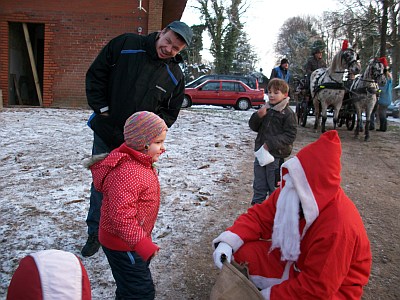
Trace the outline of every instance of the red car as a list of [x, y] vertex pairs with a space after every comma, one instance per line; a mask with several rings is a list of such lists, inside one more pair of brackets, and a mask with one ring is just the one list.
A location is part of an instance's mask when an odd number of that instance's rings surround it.
[[258, 107], [265, 104], [264, 95], [264, 89], [252, 89], [242, 82], [235, 80], [208, 80], [194, 88], [185, 88], [185, 93], [184, 100], [182, 104], [182, 108], [186, 108], [195, 105], [204, 105], [231, 106], [239, 110], [247, 110], [252, 107], [256, 106]]

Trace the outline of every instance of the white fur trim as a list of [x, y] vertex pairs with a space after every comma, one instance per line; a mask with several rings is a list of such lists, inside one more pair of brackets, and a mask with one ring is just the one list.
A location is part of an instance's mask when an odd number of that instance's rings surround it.
[[61, 299], [66, 300], [71, 300], [82, 299], [82, 270], [78, 259], [74, 254], [59, 250], [46, 250], [30, 254], [34, 258], [39, 274], [42, 288], [43, 300]]
[[254, 283], [256, 287], [262, 290], [269, 288], [271, 288], [276, 285], [280, 284], [285, 281], [289, 279], [289, 277], [290, 269], [294, 262], [288, 261], [285, 266], [285, 268], [281, 278], [270, 278], [257, 275], [249, 275], [249, 279]]
[[215, 249], [215, 244], [219, 243], [220, 242], [224, 242], [228, 244], [232, 247], [233, 251], [236, 252], [244, 243], [244, 242], [238, 235], [234, 233], [229, 231], [224, 231], [226, 232], [221, 233], [217, 238], [213, 240], [212, 244]]
[[282, 168], [286, 168], [289, 172], [301, 202], [303, 211], [306, 221], [306, 225], [303, 231], [302, 236], [303, 237], [308, 229], [319, 215], [319, 209], [312, 190], [299, 159], [295, 156], [282, 164]]
[[270, 300], [271, 288], [266, 288], [268, 289], [264, 289], [260, 291], [264, 299], [269, 300]]

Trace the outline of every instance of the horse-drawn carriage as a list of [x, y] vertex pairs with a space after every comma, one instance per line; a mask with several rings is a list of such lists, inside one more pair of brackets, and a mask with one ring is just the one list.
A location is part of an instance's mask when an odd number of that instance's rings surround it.
[[[313, 102], [311, 98], [307, 96], [307, 91], [305, 85], [306, 79], [302, 79], [297, 81], [296, 87], [295, 94], [294, 92], [296, 103], [296, 113], [298, 121], [298, 124], [305, 128], [308, 116], [315, 116], [315, 111]], [[353, 102], [353, 97], [350, 91], [350, 80], [344, 87], [346, 91], [344, 96], [342, 105], [339, 112], [337, 124], [338, 127], [342, 127], [344, 123], [349, 131], [353, 130], [356, 122], [356, 109]], [[333, 115], [333, 106], [327, 106], [328, 113]]]
[[321, 132], [325, 132], [325, 126], [328, 111], [333, 112], [333, 119], [334, 129], [345, 124], [348, 130], [353, 130], [355, 126], [355, 136], [357, 137], [362, 128], [362, 112], [365, 111], [365, 141], [369, 140], [369, 129], [370, 117], [377, 100], [377, 94], [379, 86], [383, 86], [386, 82], [386, 78], [384, 75], [384, 64], [381, 59], [374, 58], [370, 60], [363, 73], [352, 81], [344, 82], [345, 72], [355, 75], [361, 73], [361, 66], [359, 62], [357, 53], [353, 50], [346, 47], [337, 53], [334, 57], [331, 65], [327, 68], [316, 69], [311, 75], [310, 82], [310, 87], [311, 97], [307, 97], [305, 87], [307, 80], [299, 81], [296, 93], [298, 100], [296, 109], [299, 125], [306, 126], [307, 116], [311, 114], [315, 116], [314, 130], [318, 128], [319, 122], [322, 116], [321, 128]]

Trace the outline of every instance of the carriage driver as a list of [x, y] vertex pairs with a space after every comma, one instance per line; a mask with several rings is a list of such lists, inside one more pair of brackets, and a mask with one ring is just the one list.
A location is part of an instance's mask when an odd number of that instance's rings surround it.
[[306, 76], [305, 81], [306, 82], [305, 87], [307, 91], [306, 94], [306, 98], [308, 102], [309, 99], [311, 94], [310, 89], [310, 77], [313, 71], [320, 68], [325, 68], [327, 67], [326, 63], [323, 59], [323, 48], [321, 47], [314, 47], [312, 50], [312, 54], [313, 55], [308, 58], [304, 68], [305, 68], [305, 72]]

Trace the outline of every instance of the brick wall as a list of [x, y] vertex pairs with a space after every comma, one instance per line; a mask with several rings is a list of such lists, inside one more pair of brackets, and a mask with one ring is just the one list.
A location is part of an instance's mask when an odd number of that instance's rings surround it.
[[100, 50], [109, 40], [118, 35], [127, 32], [136, 32], [139, 26], [143, 28], [142, 34], [147, 34], [149, 28], [153, 30], [159, 30], [162, 16], [162, 0], [150, 0], [151, 7], [149, 9], [149, 0], [143, 0], [142, 4], [148, 13], [152, 8], [152, 22], [148, 25], [148, 18], [149, 14], [137, 9], [139, 1], [111, 1], [107, 0], [95, 1], [80, 1], [74, 0], [62, 1], [62, 6], [59, 1], [0, 0], [0, 89], [2, 89], [4, 106], [8, 106], [8, 22], [43, 23], [45, 32], [43, 89], [42, 94], [44, 107], [86, 107], [85, 84], [85, 74], [88, 68]]

